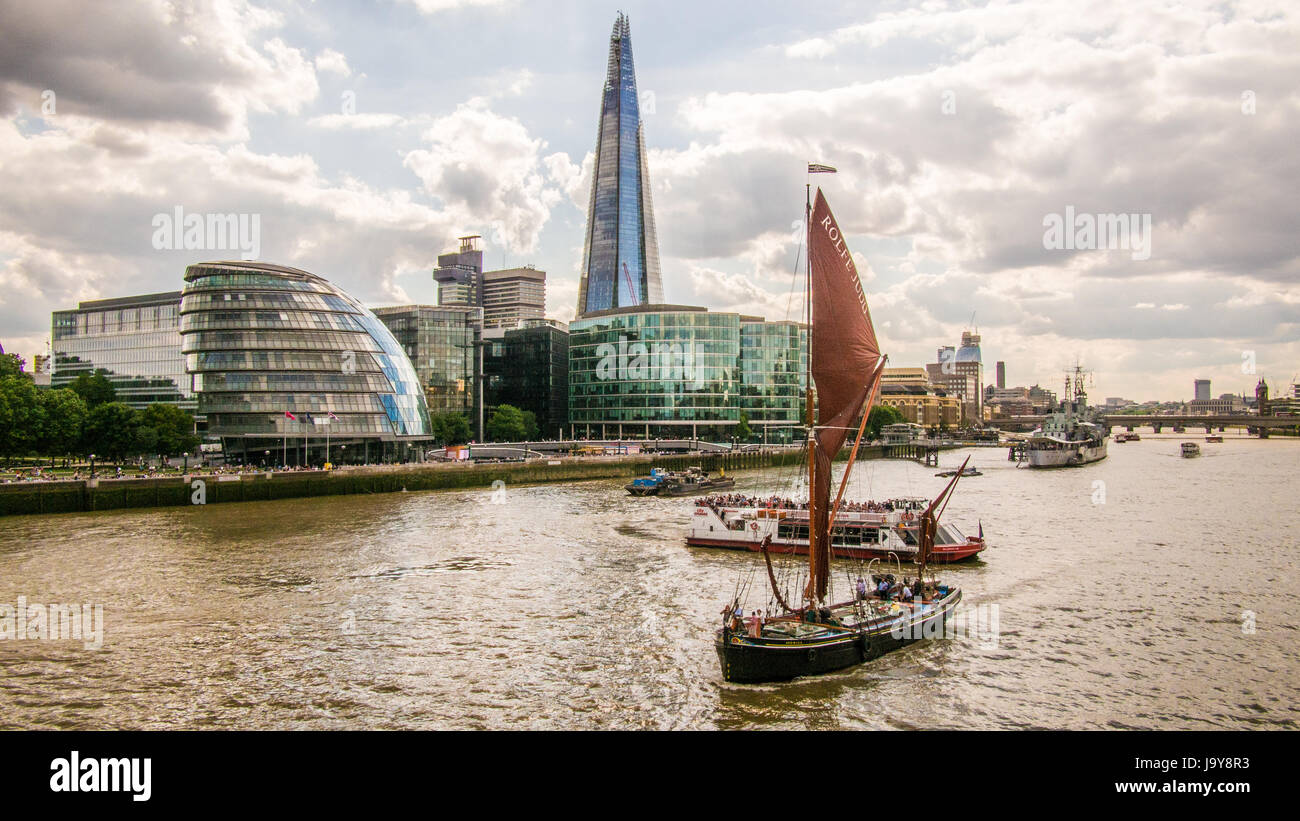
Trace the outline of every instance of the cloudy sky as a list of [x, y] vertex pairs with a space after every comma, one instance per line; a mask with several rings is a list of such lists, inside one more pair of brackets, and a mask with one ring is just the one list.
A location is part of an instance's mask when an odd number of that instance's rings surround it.
[[[261, 259], [301, 267], [329, 278], [371, 305], [435, 301], [430, 267], [461, 233], [482, 233], [489, 266], [531, 264], [548, 271], [548, 314], [571, 320], [576, 298], [588, 186], [610, 28], [620, 7], [631, 19], [668, 301], [782, 318], [799, 316], [793, 283], [807, 160], [835, 164], [841, 173], [818, 177], [859, 261], [882, 344], [895, 366], [921, 366], [973, 324], [982, 333], [985, 364], [1006, 360], [1010, 384], [1056, 384], [1076, 358], [1095, 372], [1095, 397], [1190, 399], [1194, 377], [1212, 378], [1214, 394], [1254, 389], [1249, 365], [1275, 385], [1300, 372], [1300, 88], [1300, 14], [1294, 2], [849, 2], [510, 0], [377, 0], [371, 3], [218, 0], [92, 4], [66, 0], [0, 0], [0, 344], [29, 357], [45, 350], [51, 311], [88, 299], [179, 289], [186, 264], [239, 253], [155, 248], [157, 214], [258, 214]], [[1051, 221], [1069, 208], [1071, 234], [1090, 216], [1132, 214], [1151, 225], [1110, 248], [1045, 247]]]

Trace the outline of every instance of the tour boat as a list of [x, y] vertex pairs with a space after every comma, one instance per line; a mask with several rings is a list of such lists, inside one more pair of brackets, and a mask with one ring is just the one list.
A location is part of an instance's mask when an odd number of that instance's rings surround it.
[[1208, 443], [1222, 443], [1224, 440], [1221, 435], [1207, 435], [1204, 440]]
[[1202, 454], [1198, 444], [1191, 442], [1185, 442], [1181, 444], [1181, 456], [1184, 458], [1193, 458], [1198, 457]]
[[[739, 534], [763, 554], [772, 596], [781, 609], [764, 619], [755, 614], [747, 626], [740, 616], [741, 593], [733, 591], [714, 642], [723, 678], [730, 683], [779, 681], [851, 667], [920, 639], [941, 635], [961, 598], [961, 590], [925, 577], [945, 500], [960, 478], [960, 474], [916, 517], [918, 535], [916, 584], [893, 580], [864, 571], [873, 583], [887, 588], [878, 595], [854, 592], [853, 600], [831, 603], [831, 566], [835, 538], [885, 533], [887, 540], [895, 531], [875, 514], [852, 515], [840, 508], [887, 359], [880, 351], [855, 263], [820, 188], [814, 209], [810, 196], [805, 210], [808, 241], [806, 299], [809, 328], [808, 378], [805, 399], [806, 439], [809, 498], [806, 510], [768, 509], [764, 516], [725, 515], [708, 504], [696, 507], [693, 519], [705, 520], [726, 547], [739, 542], [721, 538], [720, 533]], [[807, 576], [797, 598], [777, 580], [770, 553], [785, 524], [789, 546], [797, 551], [801, 523], [806, 534]], [[831, 494], [832, 462], [854, 429], [857, 433], [836, 495]], [[809, 173], [834, 172], [831, 167], [809, 164]], [[753, 532], [767, 531], [755, 544]], [[906, 601], [892, 601], [897, 589]]]
[[[797, 507], [767, 506], [762, 500], [742, 499], [730, 504], [724, 499], [719, 501], [703, 499], [697, 501], [686, 543], [694, 547], [760, 551], [762, 543], [770, 537], [767, 548], [771, 553], [807, 555], [809, 518], [807, 509]], [[883, 503], [884, 511], [865, 512], [840, 510], [831, 537], [831, 554], [837, 558], [865, 560], [875, 558], [916, 563], [919, 559], [920, 533], [919, 514], [927, 504], [924, 500], [900, 499]], [[981, 536], [965, 536], [956, 526], [946, 523], [938, 527], [929, 559], [931, 563], [952, 563], [972, 559], [987, 548], [981, 529]]]

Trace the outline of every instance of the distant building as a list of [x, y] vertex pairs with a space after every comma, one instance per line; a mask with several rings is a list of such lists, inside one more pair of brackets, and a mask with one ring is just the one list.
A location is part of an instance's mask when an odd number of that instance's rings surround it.
[[470, 235], [459, 238], [459, 251], [438, 255], [438, 267], [433, 270], [433, 278], [438, 288], [438, 302], [440, 306], [462, 306], [481, 307], [482, 252], [477, 245], [480, 235]]
[[1006, 387], [1005, 380], [1005, 362], [999, 360], [996, 364], [996, 387], [1001, 389]]
[[473, 428], [477, 429], [478, 401], [476, 390], [482, 312], [480, 308], [466, 305], [408, 305], [376, 308], [372, 311], [395, 337], [414, 367], [430, 414], [460, 413], [469, 416]]
[[540, 436], [544, 438], [561, 438], [568, 421], [569, 332], [565, 324], [552, 320], [533, 320], [518, 328], [490, 328], [483, 331], [483, 366], [486, 412], [488, 418], [499, 405], [508, 404], [533, 413], [537, 420]]
[[1194, 399], [1200, 401], [1206, 401], [1210, 400], [1211, 384], [1210, 380], [1204, 379], [1196, 379], [1194, 382]]
[[922, 386], [899, 384], [881, 385], [878, 404], [893, 407], [899, 411], [905, 422], [917, 424], [927, 428], [956, 428], [961, 425], [962, 413], [962, 401], [956, 397], [947, 395], [943, 391]]
[[484, 272], [482, 276], [482, 293], [483, 323], [485, 328], [503, 327], [508, 328], [522, 327], [528, 321], [544, 319], [545, 313], [545, 293], [546, 273], [529, 266], [524, 267]]
[[175, 404], [193, 413], [198, 407], [186, 370], [186, 361], [181, 348], [180, 306], [182, 295], [179, 291], [81, 302], [76, 309], [52, 312], [52, 347], [53, 365], [50, 388], [68, 387], [80, 375], [103, 370], [116, 391], [118, 401], [141, 410], [153, 403]]
[[579, 320], [594, 312], [664, 303], [660, 264], [647, 161], [647, 154], [630, 39], [630, 24], [626, 16], [619, 13], [610, 36], [607, 73], [603, 88], [576, 316]]
[[982, 358], [980, 347], [981, 336], [966, 330], [962, 335], [960, 349], [945, 345], [937, 350], [937, 362], [926, 365], [931, 385], [949, 386], [945, 389], [957, 389], [945, 378], [950, 376], [973, 377], [973, 390], [968, 382], [960, 389], [962, 400], [967, 406], [964, 415], [971, 424], [982, 424], [984, 409]]
[[50, 355], [38, 354], [33, 358], [33, 367], [32, 374], [35, 385], [39, 387], [50, 387], [52, 380], [52, 358]]

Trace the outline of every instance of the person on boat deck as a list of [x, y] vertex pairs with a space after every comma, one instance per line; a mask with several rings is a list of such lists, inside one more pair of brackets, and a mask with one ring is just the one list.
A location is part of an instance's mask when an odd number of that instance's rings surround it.
[[856, 588], [857, 598], [860, 600], [864, 600], [867, 596], [866, 585], [864, 580], [859, 576], [856, 583]]
[[877, 588], [877, 593], [880, 598], [884, 600], [889, 600], [891, 591], [891, 586], [887, 579], [882, 578]]
[[750, 637], [759, 637], [761, 633], [762, 621], [762, 610], [754, 610], [748, 621], [748, 633]]
[[902, 589], [902, 601], [907, 602], [913, 601], [913, 594], [912, 589], [909, 584], [905, 582]]

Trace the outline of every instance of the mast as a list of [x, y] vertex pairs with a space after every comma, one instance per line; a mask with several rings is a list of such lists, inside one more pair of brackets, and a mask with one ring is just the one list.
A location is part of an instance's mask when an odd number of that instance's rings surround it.
[[808, 494], [809, 581], [804, 597], [816, 603], [815, 579], [818, 575], [818, 559], [815, 497], [816, 463], [816, 436], [814, 410], [812, 369], [813, 355], [813, 320], [811, 253], [812, 244], [812, 213], [809, 181], [806, 186], [805, 226], [806, 285], [805, 307], [808, 326], [808, 353], [805, 376], [806, 382], [805, 404], [807, 425], [806, 442], [808, 453]]

